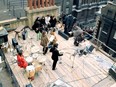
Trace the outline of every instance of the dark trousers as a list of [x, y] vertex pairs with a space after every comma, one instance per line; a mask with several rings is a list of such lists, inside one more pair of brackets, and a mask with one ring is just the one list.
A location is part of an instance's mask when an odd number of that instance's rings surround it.
[[55, 69], [57, 63], [57, 60], [53, 60], [52, 70], [56, 70]]
[[43, 54], [46, 54], [48, 50], [48, 47], [43, 47]]

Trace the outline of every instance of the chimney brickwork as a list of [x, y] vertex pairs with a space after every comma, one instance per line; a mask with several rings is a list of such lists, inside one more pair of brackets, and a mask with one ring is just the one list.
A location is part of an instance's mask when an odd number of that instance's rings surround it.
[[28, 0], [28, 4], [27, 8], [28, 6], [30, 10], [39, 8], [43, 7], [41, 8], [52, 6], [56, 5], [55, 4], [55, 0]]

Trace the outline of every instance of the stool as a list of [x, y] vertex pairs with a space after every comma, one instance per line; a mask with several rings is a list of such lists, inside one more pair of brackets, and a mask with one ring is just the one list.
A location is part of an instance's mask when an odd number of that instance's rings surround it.
[[32, 65], [30, 65], [26, 67], [26, 70], [28, 79], [34, 80], [35, 71], [35, 67]]

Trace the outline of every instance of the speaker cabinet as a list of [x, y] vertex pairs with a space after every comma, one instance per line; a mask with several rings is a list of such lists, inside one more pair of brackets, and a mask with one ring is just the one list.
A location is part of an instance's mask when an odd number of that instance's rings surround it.
[[8, 41], [8, 37], [6, 36], [8, 36], [8, 32], [4, 29], [0, 30], [0, 44], [1, 44]]

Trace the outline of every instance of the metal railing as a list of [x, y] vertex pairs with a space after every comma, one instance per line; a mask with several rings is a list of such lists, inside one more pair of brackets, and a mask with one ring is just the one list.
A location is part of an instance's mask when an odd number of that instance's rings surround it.
[[23, 17], [27, 14], [25, 12], [25, 8], [27, 5], [27, 0], [3, 0], [4, 5], [5, 5], [11, 14], [11, 16], [12, 14], [14, 18], [17, 18], [17, 15], [19, 17]]
[[96, 38], [94, 34], [92, 35], [86, 32], [85, 33], [91, 37], [93, 38], [90, 40], [96, 48], [96, 49], [100, 51], [114, 61], [116, 61], [116, 51], [111, 48], [104, 43], [98, 39]]

